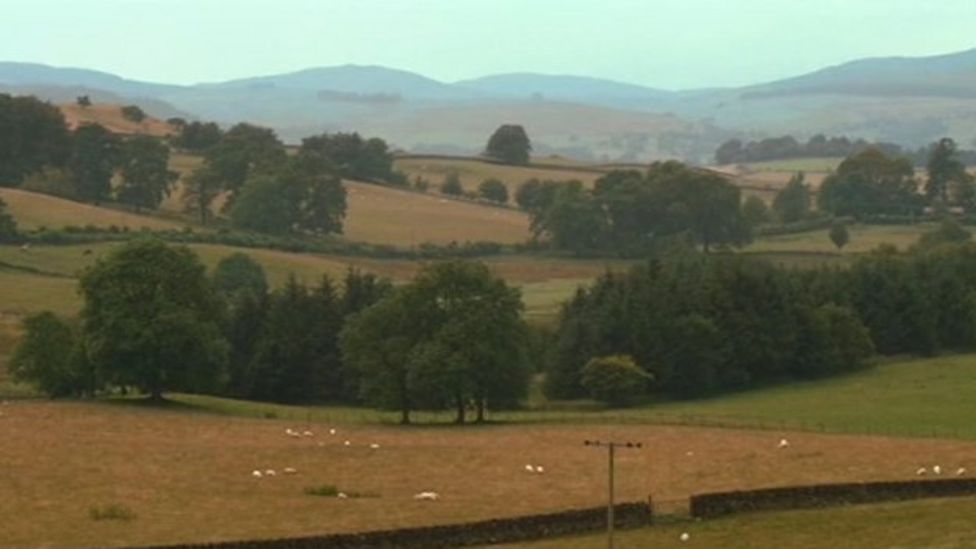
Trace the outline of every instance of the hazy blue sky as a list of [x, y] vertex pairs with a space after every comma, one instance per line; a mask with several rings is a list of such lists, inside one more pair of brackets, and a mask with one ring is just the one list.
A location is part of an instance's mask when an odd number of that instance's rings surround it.
[[0, 0], [0, 60], [33, 62], [100, 69], [136, 79], [178, 83], [212, 81], [348, 63], [385, 65], [413, 71], [447, 81], [503, 72], [525, 71], [590, 75], [667, 88], [736, 85], [785, 77], [865, 56], [939, 54], [976, 47], [976, 0], [581, 0]]

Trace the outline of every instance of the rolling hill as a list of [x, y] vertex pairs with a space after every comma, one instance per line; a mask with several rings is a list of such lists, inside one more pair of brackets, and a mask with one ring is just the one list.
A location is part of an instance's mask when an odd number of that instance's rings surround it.
[[187, 86], [180, 86], [133, 81], [103, 72], [20, 63], [0, 63], [0, 90], [34, 94], [61, 102], [79, 92], [88, 93], [97, 101], [134, 102], [161, 119], [179, 113], [229, 124], [244, 120], [273, 127], [290, 142], [323, 131], [357, 131], [386, 138], [400, 148], [416, 152], [479, 153], [490, 131], [502, 123], [522, 123], [532, 138], [538, 154], [556, 153], [580, 158], [633, 161], [675, 157], [708, 163], [717, 144], [732, 136], [746, 134], [757, 136], [790, 133], [802, 138], [819, 132], [920, 146], [946, 134], [967, 145], [976, 137], [976, 50], [927, 57], [862, 59], [787, 79], [736, 88], [672, 91], [584, 76], [519, 73], [493, 75], [452, 83], [438, 81], [415, 73], [378, 66], [347, 65]]

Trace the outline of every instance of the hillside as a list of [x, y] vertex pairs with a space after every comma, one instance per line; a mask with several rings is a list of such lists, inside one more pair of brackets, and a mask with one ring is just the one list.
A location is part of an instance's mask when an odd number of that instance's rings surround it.
[[118, 134], [143, 134], [162, 137], [177, 133], [177, 129], [160, 119], [148, 115], [142, 122], [134, 122], [123, 117], [121, 111], [122, 105], [116, 104], [94, 104], [85, 108], [75, 103], [63, 103], [58, 106], [64, 115], [68, 126], [73, 129], [85, 123], [97, 123]]
[[21, 227], [28, 229], [35, 229], [43, 227], [50, 229], [60, 229], [67, 225], [82, 226], [91, 225], [102, 228], [107, 228], [113, 226], [135, 230], [145, 227], [156, 230], [182, 228], [185, 223], [136, 214], [112, 208], [100, 207], [42, 194], [15, 189], [0, 187], [0, 197], [7, 203], [10, 212]]
[[492, 75], [451, 83], [438, 81], [416, 73], [378, 66], [345, 65], [187, 86], [139, 82], [96, 71], [16, 63], [0, 63], [0, 90], [31, 93], [63, 103], [84, 92], [97, 101], [136, 103], [158, 117], [181, 116], [216, 120], [227, 125], [243, 120], [273, 127], [290, 142], [327, 130], [355, 131], [384, 138], [409, 152], [479, 153], [491, 131], [501, 124], [516, 122], [525, 125], [539, 154], [556, 154], [597, 161], [632, 161], [674, 157], [707, 162], [718, 144], [733, 135], [840, 134], [918, 147], [946, 134], [965, 144], [976, 136], [976, 49], [952, 54], [926, 57], [863, 59], [783, 80], [735, 88], [674, 91], [584, 76], [519, 73]]

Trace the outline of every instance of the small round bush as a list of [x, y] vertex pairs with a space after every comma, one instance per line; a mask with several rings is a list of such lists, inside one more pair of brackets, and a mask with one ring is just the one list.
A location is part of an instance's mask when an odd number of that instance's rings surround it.
[[581, 382], [583, 386], [594, 399], [604, 402], [612, 406], [625, 406], [633, 404], [645, 392], [647, 384], [652, 380], [652, 376], [640, 368], [631, 357], [623, 355], [592, 358], [583, 368]]

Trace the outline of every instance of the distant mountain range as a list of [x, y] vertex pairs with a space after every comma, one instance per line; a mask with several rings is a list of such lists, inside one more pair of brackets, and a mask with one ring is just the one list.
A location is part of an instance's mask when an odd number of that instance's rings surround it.
[[478, 152], [493, 129], [503, 123], [523, 123], [539, 152], [609, 160], [645, 161], [654, 158], [676, 157], [707, 162], [718, 144], [731, 136], [754, 137], [790, 133], [802, 138], [816, 133], [839, 134], [916, 146], [947, 134], [970, 147], [976, 138], [976, 53], [975, 49], [953, 54], [918, 58], [878, 58], [858, 60], [783, 80], [736, 88], [671, 91], [583, 76], [518, 73], [495, 75], [452, 83], [441, 82], [415, 73], [382, 67], [350, 65], [309, 69], [291, 73], [185, 86], [136, 81], [93, 70], [8, 62], [0, 63], [0, 91], [36, 95], [55, 102], [71, 101], [78, 95], [89, 94], [95, 102], [136, 103], [158, 117], [180, 116], [212, 120], [228, 125], [243, 120], [274, 127], [289, 142], [320, 131], [355, 131], [384, 137], [403, 149], [430, 152]]

